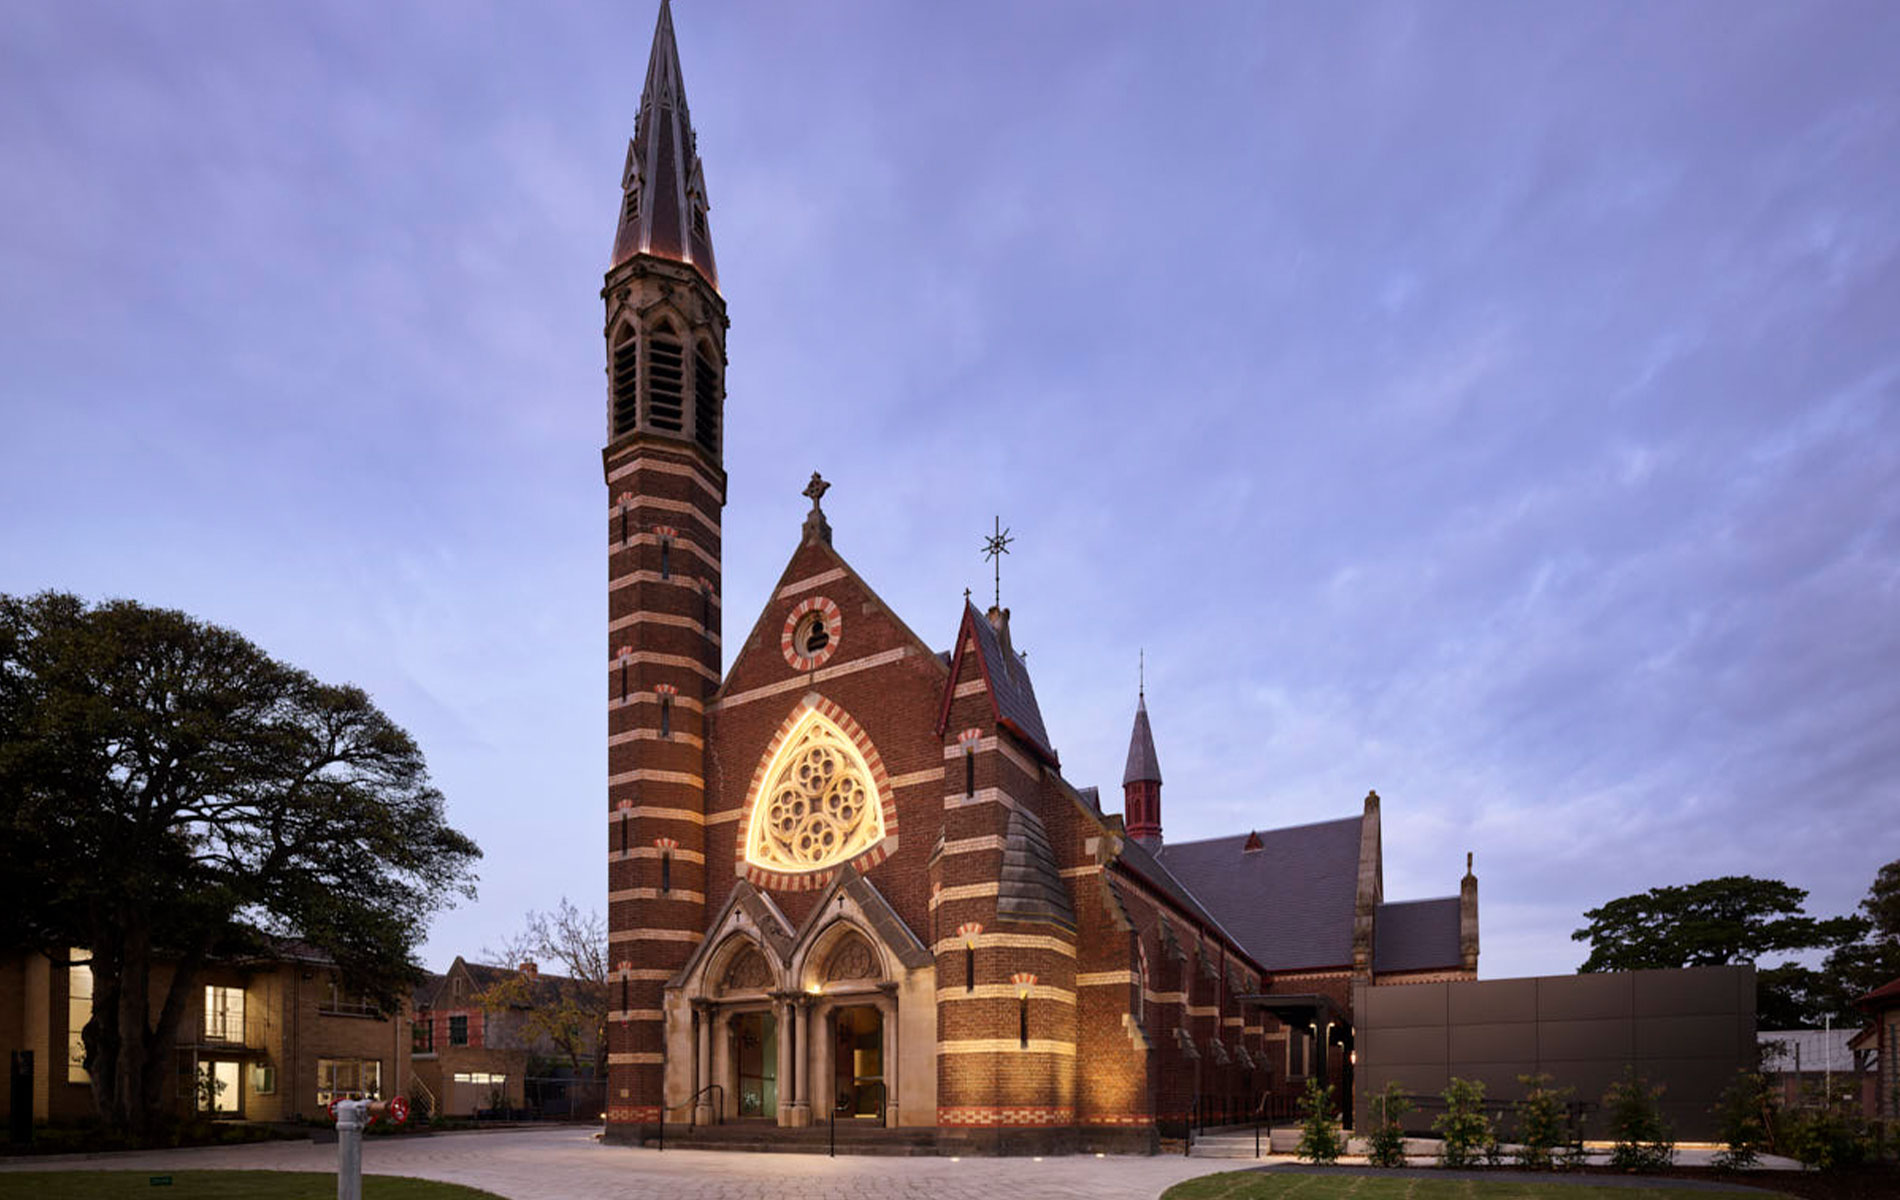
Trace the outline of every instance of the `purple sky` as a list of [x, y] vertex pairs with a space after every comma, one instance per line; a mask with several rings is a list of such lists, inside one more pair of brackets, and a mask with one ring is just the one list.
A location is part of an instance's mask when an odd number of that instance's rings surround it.
[[[1385, 797], [1388, 896], [1448, 895], [1473, 849], [1482, 883], [1485, 976], [1573, 970], [1582, 909], [1642, 888], [1735, 872], [1786, 878], [1828, 913], [1848, 910], [1900, 842], [1900, 7], [1873, 3], [1418, 4], [678, 3], [676, 20], [732, 324], [725, 566], [728, 631], [748, 629], [798, 537], [806, 475], [824, 471], [836, 546], [929, 642], [950, 641], [965, 586], [988, 592], [980, 539], [997, 513], [1018, 535], [1002, 585], [1068, 777], [1117, 796], [1143, 646], [1171, 839], [1351, 815], [1370, 786]], [[604, 387], [599, 292], [655, 4], [9, 4], [0, 25], [0, 590], [124, 595], [224, 622], [325, 678], [357, 681], [421, 740], [456, 823], [484, 846], [480, 899], [436, 921], [428, 964], [498, 944], [528, 908], [603, 901]]]

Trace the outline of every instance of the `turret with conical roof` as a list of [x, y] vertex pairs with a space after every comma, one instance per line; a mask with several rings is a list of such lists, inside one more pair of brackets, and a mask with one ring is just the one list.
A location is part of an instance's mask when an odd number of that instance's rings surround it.
[[1162, 780], [1145, 703], [1145, 686], [1139, 694], [1124, 774], [1124, 825], [1129, 836], [1158, 842], [1161, 838], [1160, 792]]

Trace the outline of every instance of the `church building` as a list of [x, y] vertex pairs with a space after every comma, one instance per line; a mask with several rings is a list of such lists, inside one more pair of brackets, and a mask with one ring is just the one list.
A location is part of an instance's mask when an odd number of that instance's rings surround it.
[[[920, 628], [890, 609], [835, 545], [814, 474], [802, 528], [786, 528], [788, 561], [763, 606], [726, 623], [720, 561], [727, 314], [715, 263], [707, 186], [687, 105], [669, 7], [663, 0], [623, 179], [617, 230], [605, 279], [608, 794], [610, 973], [608, 1136], [628, 1141], [746, 1122], [768, 1139], [834, 1120], [854, 1130], [895, 1129], [951, 1152], [1151, 1151], [1186, 1123], [1285, 1112], [1310, 1076], [1350, 1095], [1354, 988], [1476, 977], [1477, 883], [1468, 869], [1455, 896], [1393, 903], [1383, 895], [1380, 798], [1371, 793], [1336, 820], [1184, 843], [1163, 839], [1162, 774], [1144, 697], [1136, 697], [1119, 813], [1066, 777], [1005, 609], [952, 598]], [[726, 632], [742, 638], [722, 673]]]

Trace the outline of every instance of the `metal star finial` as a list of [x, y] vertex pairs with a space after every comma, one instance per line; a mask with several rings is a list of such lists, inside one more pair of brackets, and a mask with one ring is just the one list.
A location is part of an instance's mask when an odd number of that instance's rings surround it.
[[1000, 515], [995, 520], [994, 533], [985, 538], [984, 556], [995, 563], [995, 606], [1000, 609], [1000, 557], [1009, 552], [1008, 547], [1013, 540], [1008, 529], [1000, 525]]
[[818, 472], [814, 471], [807, 486], [801, 494], [812, 499], [813, 511], [819, 511], [822, 497], [831, 485], [823, 479]]

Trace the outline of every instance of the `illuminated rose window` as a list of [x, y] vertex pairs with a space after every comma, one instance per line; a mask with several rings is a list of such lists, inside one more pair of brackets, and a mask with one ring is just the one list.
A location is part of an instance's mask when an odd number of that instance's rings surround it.
[[852, 739], [818, 708], [810, 708], [788, 730], [762, 773], [753, 802], [744, 849], [747, 863], [774, 872], [807, 872], [838, 865], [878, 845], [886, 835], [881, 800], [873, 771]]

